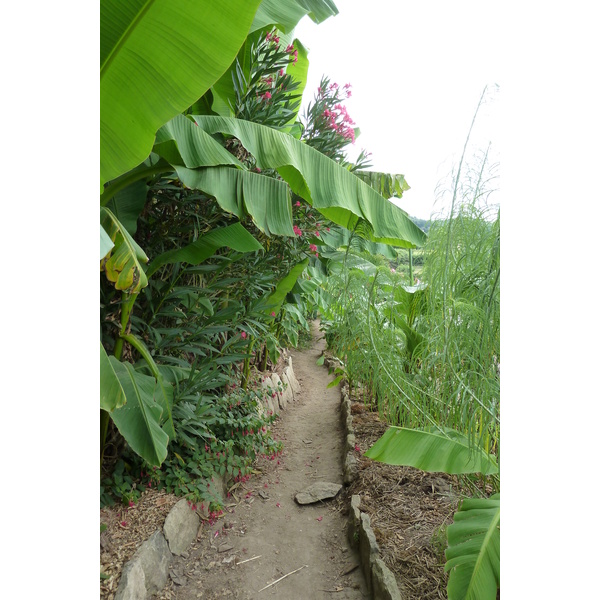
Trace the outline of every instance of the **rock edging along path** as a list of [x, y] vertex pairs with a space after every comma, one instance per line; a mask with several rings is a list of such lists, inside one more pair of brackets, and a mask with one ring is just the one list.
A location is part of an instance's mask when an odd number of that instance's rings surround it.
[[[313, 322], [313, 344], [309, 351], [290, 353], [293, 358], [279, 378], [287, 387], [272, 400], [278, 404], [279, 419], [273, 426], [274, 435], [284, 442], [284, 451], [278, 462], [261, 460], [257, 463], [262, 475], [233, 490], [234, 504], [227, 504], [225, 517], [211, 526], [201, 523], [198, 516], [182, 499], [169, 514], [162, 532], [158, 531], [140, 547], [130, 562], [125, 565], [116, 600], [124, 600], [149, 598], [186, 600], [228, 598], [244, 600], [267, 597], [285, 600], [332, 598], [350, 600], [368, 598], [400, 598], [381, 589], [379, 573], [384, 566], [376, 555], [376, 542], [368, 552], [363, 550], [367, 542], [356, 544], [356, 538], [374, 542], [372, 531], [356, 522], [356, 512], [360, 522], [366, 521], [354, 499], [349, 522], [326, 499], [302, 506], [294, 498], [319, 481], [340, 485], [349, 477], [341, 468], [348, 453], [348, 434], [340, 417], [340, 392], [338, 388], [326, 388], [331, 379], [325, 368], [315, 365], [326, 344]], [[129, 583], [143, 579], [144, 587], [131, 588]], [[293, 385], [293, 394], [282, 401], [283, 394]]]

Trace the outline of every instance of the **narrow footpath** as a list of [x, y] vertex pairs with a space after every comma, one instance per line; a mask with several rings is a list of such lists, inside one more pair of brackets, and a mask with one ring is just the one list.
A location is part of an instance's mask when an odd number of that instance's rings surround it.
[[171, 571], [181, 576], [182, 585], [177, 585], [171, 577], [166, 588], [155, 597], [161, 600], [213, 600], [227, 598], [246, 600], [273, 598], [284, 600], [352, 600], [369, 598], [357, 553], [349, 545], [346, 532], [348, 516], [340, 514], [330, 501], [301, 506], [294, 499], [296, 494], [316, 482], [322, 481], [342, 484], [343, 430], [340, 417], [340, 393], [337, 387], [326, 389], [332, 378], [324, 367], [315, 364], [326, 345], [317, 323], [312, 323], [313, 342], [309, 350], [291, 352], [294, 372], [302, 388], [295, 401], [288, 404], [273, 427], [274, 436], [285, 444], [280, 460], [260, 460], [256, 467], [262, 472], [234, 490], [237, 505], [229, 507], [224, 517], [210, 527], [206, 524], [201, 528], [197, 543], [193, 544], [186, 556], [174, 559]]

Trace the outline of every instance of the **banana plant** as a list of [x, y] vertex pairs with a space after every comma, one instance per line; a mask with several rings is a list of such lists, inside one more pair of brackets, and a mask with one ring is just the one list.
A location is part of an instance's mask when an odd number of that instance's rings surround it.
[[[448, 542], [446, 570], [450, 572], [448, 584], [448, 600], [494, 600], [499, 586], [500, 495], [496, 494], [489, 498], [465, 500], [447, 530]], [[437, 425], [426, 430], [419, 430], [400, 427], [390, 427], [384, 434], [365, 454], [368, 458], [388, 464], [410, 466], [426, 471], [453, 474], [480, 473], [488, 475], [497, 474], [499, 470], [495, 457], [472, 445], [467, 437], [459, 432]]]
[[495, 600], [500, 586], [500, 493], [489, 498], [464, 500], [456, 513], [452, 524], [447, 527], [448, 547], [445, 552], [446, 560], [445, 571], [449, 572], [449, 579], [447, 588], [448, 600]]

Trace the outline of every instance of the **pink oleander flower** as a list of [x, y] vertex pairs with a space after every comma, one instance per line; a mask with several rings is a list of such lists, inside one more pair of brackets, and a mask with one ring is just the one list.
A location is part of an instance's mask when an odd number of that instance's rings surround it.
[[272, 97], [271, 93], [267, 91], [263, 96], [264, 99], [268, 100], [272, 98]]
[[284, 76], [284, 70], [282, 67], [279, 72], [280, 77], [281, 76]]
[[317, 251], [317, 246], [314, 244], [310, 244], [309, 246], [309, 250], [315, 252]]
[[286, 53], [290, 53], [295, 50], [293, 44], [289, 44], [291, 45], [288, 45], [285, 51]]
[[296, 207], [300, 207], [301, 205], [300, 201], [297, 201], [295, 205]]
[[320, 233], [317, 231], [315, 231], [315, 235], [316, 237], [320, 237]]
[[260, 173], [261, 171], [261, 169], [257, 167], [255, 168], [256, 172]]
[[293, 229], [294, 233], [299, 236], [303, 235], [302, 234], [302, 231], [295, 225], [294, 224]]
[[297, 63], [298, 59], [298, 52], [296, 49], [293, 54], [294, 58], [294, 59], [292, 64], [295, 65]]
[[272, 311], [271, 314], [272, 317], [275, 317], [276, 315], [275, 311]]
[[242, 339], [246, 339], [247, 337], [247, 333], [243, 331], [242, 330], [241, 335]]
[[272, 32], [270, 32], [266, 34], [266, 40], [268, 41], [270, 40], [272, 36]]

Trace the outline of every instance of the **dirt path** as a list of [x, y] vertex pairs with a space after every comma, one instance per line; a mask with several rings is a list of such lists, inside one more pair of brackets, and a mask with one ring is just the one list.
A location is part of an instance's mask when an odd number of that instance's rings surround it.
[[[156, 598], [184, 600], [232, 598], [243, 600], [270, 598], [285, 600], [355, 600], [369, 597], [361, 571], [356, 553], [350, 548], [346, 535], [347, 518], [327, 503], [300, 506], [294, 501], [295, 494], [317, 481], [342, 482], [342, 464], [343, 432], [340, 420], [340, 397], [338, 388], [325, 388], [331, 379], [325, 368], [315, 365], [325, 345], [317, 326], [313, 323], [313, 342], [310, 349], [302, 352], [292, 351], [293, 370], [303, 389], [295, 402], [288, 404], [273, 428], [275, 437], [284, 441], [284, 451], [279, 461], [259, 461], [258, 468], [263, 472], [236, 490], [240, 503], [212, 527], [203, 526], [197, 543], [191, 549], [187, 558], [175, 558], [172, 569], [182, 586], [170, 581], [168, 587]], [[297, 569], [299, 570], [266, 589], [261, 589]]]

